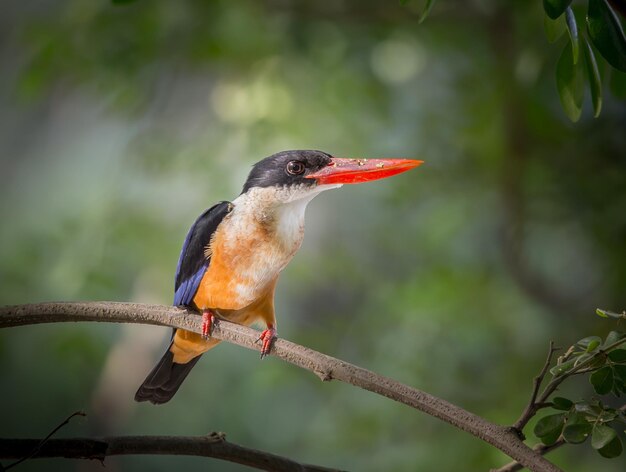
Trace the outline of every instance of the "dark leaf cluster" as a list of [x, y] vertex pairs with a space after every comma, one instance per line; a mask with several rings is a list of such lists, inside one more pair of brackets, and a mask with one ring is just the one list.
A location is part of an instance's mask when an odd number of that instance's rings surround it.
[[[577, 18], [571, 4], [573, 0], [542, 0], [546, 15], [544, 23], [547, 38], [551, 42], [557, 41], [567, 29], [569, 38], [558, 60], [556, 70], [556, 83], [562, 106], [569, 119], [575, 122], [581, 117], [585, 86], [585, 82], [588, 84], [595, 118], [600, 115], [602, 105], [603, 78], [601, 72], [604, 68], [604, 60], [611, 66], [611, 85], [614, 90], [621, 90], [626, 79], [626, 39], [619, 18], [607, 0], [588, 0], [584, 23]], [[596, 50], [600, 55], [596, 56]]]

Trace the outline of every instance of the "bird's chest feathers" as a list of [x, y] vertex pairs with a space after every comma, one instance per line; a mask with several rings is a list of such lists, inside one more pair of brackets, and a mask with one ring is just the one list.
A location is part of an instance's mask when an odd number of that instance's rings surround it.
[[277, 205], [268, 203], [262, 199], [248, 199], [253, 201], [240, 205], [236, 205], [230, 223], [231, 229], [227, 238], [228, 251], [238, 251], [244, 245], [252, 249], [248, 256], [249, 269], [254, 269], [273, 272], [282, 270], [299, 248], [304, 236], [304, 213], [307, 203], [299, 201]]
[[212, 255], [209, 272], [219, 272], [222, 280], [227, 273], [228, 286], [221, 289], [221, 294], [229, 299], [237, 298], [238, 303], [243, 305], [254, 302], [272, 286], [281, 270], [287, 265], [299, 248], [304, 236], [304, 213], [308, 201], [297, 201], [279, 204], [257, 195], [255, 199], [246, 194], [233, 201], [234, 208], [221, 225], [211, 246]]

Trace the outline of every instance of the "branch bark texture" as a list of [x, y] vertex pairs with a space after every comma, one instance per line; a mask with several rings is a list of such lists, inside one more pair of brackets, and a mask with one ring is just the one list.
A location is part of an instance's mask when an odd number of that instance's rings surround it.
[[[329, 472], [338, 470], [318, 466], [303, 464], [284, 457], [245, 447], [226, 441], [223, 433], [212, 433], [206, 436], [125, 436], [94, 439], [81, 438], [51, 439], [45, 442], [33, 457], [40, 458], [59, 457], [89, 459], [103, 461], [106, 457], [120, 455], [183, 455], [216, 458], [264, 470], [284, 472], [300, 471], [305, 472]], [[0, 458], [15, 459], [29, 455], [40, 443], [40, 439], [0, 439]]]
[[[556, 472], [561, 470], [525, 444], [510, 427], [497, 425], [444, 400], [381, 375], [283, 339], [277, 339], [270, 354], [314, 373], [324, 381], [337, 380], [365, 389], [409, 406], [444, 421], [485, 441], [532, 471], [543, 472]], [[45, 303], [0, 307], [0, 328], [14, 327], [42, 323], [87, 321], [150, 324], [180, 328], [201, 334], [201, 317], [195, 312], [178, 307], [114, 302], [91, 302], [65, 303]], [[258, 351], [261, 346], [256, 343], [258, 331], [222, 320], [213, 331], [212, 337]]]

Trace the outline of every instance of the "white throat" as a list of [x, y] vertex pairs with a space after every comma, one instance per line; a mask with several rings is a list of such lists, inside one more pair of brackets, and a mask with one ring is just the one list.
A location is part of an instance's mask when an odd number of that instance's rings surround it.
[[321, 185], [305, 188], [277, 188], [273, 187], [259, 188], [253, 188], [233, 201], [236, 212], [243, 212], [274, 233], [274, 237], [286, 247], [291, 249], [295, 252], [299, 247], [302, 241], [304, 233], [304, 220], [306, 207], [313, 198], [323, 191], [341, 187], [341, 183], [332, 185]]

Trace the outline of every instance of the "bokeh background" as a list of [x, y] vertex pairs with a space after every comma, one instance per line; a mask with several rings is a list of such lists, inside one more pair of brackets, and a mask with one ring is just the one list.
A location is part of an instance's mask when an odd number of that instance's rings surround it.
[[[511, 424], [521, 412], [551, 340], [564, 347], [589, 334], [603, 335], [615, 326], [593, 314], [596, 307], [621, 311], [626, 305], [626, 108], [618, 86], [611, 95], [606, 85], [603, 113], [594, 120], [588, 109], [576, 125], [569, 122], [560, 107], [554, 79], [555, 63], [566, 40], [550, 46], [544, 37], [541, 1], [439, 1], [425, 23], [418, 24], [422, 3], [386, 1], [139, 1], [124, 6], [98, 1], [43, 1], [3, 2], [0, 29], [0, 303], [9, 304], [56, 300], [113, 300], [170, 304], [173, 276], [182, 240], [195, 217], [217, 200], [236, 198], [252, 163], [281, 149], [320, 149], [342, 157], [409, 157], [425, 159], [425, 166], [392, 179], [326, 193], [309, 204], [304, 247], [282, 275], [276, 297], [280, 336], [401, 380], [502, 424]], [[160, 407], [132, 402], [134, 391], [163, 350], [170, 331], [162, 328], [84, 323], [25, 327], [0, 331], [0, 436], [43, 437], [74, 410], [86, 410], [88, 419], [72, 421], [57, 436], [145, 434], [199, 435], [221, 430], [234, 442], [316, 464], [356, 470], [485, 470], [508, 461], [495, 449], [430, 417], [348, 385], [322, 383], [312, 375], [272, 358], [260, 363], [255, 352], [224, 344], [204, 357], [172, 402]], [[124, 457], [106, 459], [106, 471], [241, 470], [238, 466], [212, 460], [177, 457]], [[587, 445], [563, 447], [549, 457], [567, 471], [624, 470], [624, 459], [604, 460]], [[99, 464], [51, 460], [26, 462], [21, 470], [102, 470]], [[564, 387], [574, 398], [592, 394], [585, 379]]]

